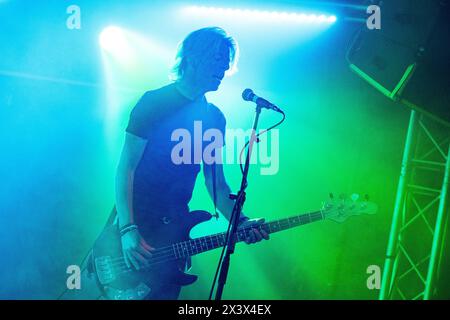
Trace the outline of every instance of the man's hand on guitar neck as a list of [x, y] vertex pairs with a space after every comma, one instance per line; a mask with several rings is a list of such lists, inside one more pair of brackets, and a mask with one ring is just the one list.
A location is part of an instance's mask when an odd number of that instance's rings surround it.
[[123, 234], [121, 238], [123, 254], [126, 264], [128, 268], [132, 267], [137, 270], [148, 266], [147, 259], [151, 258], [152, 254], [151, 251], [156, 250], [149, 245], [148, 245], [142, 237], [137, 229], [134, 229]]
[[239, 224], [239, 228], [243, 228], [252, 227], [252, 228], [249, 233], [249, 237], [244, 241], [248, 244], [250, 244], [255, 243], [260, 241], [263, 239], [268, 240], [269, 238], [269, 234], [262, 227], [260, 228], [261, 225], [264, 224], [265, 220], [264, 218], [256, 218], [254, 219], [248, 219], [244, 221]]

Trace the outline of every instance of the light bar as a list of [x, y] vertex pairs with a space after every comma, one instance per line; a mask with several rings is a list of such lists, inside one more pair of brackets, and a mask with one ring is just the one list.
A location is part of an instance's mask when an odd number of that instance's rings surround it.
[[250, 19], [255, 19], [269, 21], [303, 23], [336, 23], [337, 17], [333, 15], [328, 15], [320, 14], [322, 15], [299, 13], [294, 13], [271, 11], [265, 11], [242, 9], [237, 9], [214, 7], [196, 6], [186, 7], [186, 11], [193, 14], [200, 14], [208, 16], [213, 14], [216, 15], [225, 16], [247, 20]]

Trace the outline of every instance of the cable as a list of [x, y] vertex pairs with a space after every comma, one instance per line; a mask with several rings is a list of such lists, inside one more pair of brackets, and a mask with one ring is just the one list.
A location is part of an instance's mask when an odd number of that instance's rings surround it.
[[[286, 117], [285, 113], [283, 112], [281, 112], [283, 116], [282, 120], [279, 121], [279, 122], [272, 126], [267, 129], [263, 130], [263, 131], [256, 135], [257, 142], [259, 142], [258, 139], [260, 136], [279, 126], [285, 121]], [[240, 153], [239, 159], [241, 172], [242, 174], [244, 173], [244, 169], [242, 163], [242, 156], [244, 151], [247, 147], [249, 145], [250, 141], [247, 141]]]
[[[211, 300], [216, 284], [218, 275], [223, 261], [223, 257], [229, 241], [231, 227], [231, 223], [233, 220], [236, 210], [233, 209], [229, 222], [225, 238], [225, 245], [223, 246], [219, 261], [214, 277], [208, 300]], [[279, 122], [265, 130], [256, 135], [256, 139], [257, 139], [262, 135], [279, 126], [285, 121], [286, 117], [285, 113], [281, 112], [283, 116], [283, 117]], [[244, 172], [242, 165], [242, 156], [243, 152], [247, 147], [248, 146], [250, 141], [247, 141], [247, 142], [242, 149], [240, 153], [239, 159], [241, 171], [242, 175]]]

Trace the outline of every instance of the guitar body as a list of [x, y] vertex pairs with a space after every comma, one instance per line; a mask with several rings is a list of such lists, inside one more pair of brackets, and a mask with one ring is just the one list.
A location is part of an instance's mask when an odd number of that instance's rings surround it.
[[[127, 268], [123, 259], [120, 235], [117, 225], [109, 225], [103, 231], [94, 244], [92, 256], [92, 264], [99, 286], [102, 290], [104, 298], [115, 300], [136, 300], [148, 298], [165, 286], [188, 286], [197, 280], [197, 276], [184, 273], [187, 259], [175, 259], [158, 263], [152, 263], [150, 267], [138, 271], [134, 269]], [[162, 221], [142, 235], [153, 248], [168, 248], [163, 251], [173, 250], [172, 244], [190, 240], [190, 230], [198, 224], [211, 219], [211, 215], [205, 211], [194, 211], [174, 221]], [[156, 260], [159, 253], [155, 253]]]

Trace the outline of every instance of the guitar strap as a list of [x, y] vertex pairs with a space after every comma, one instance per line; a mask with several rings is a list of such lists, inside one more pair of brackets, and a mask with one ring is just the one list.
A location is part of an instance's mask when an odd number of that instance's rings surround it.
[[[214, 162], [212, 166], [212, 170], [213, 186], [213, 193], [214, 211], [214, 216], [216, 219], [216, 221], [219, 217], [217, 210], [217, 202], [216, 185], [216, 163]], [[214, 152], [215, 154], [215, 149]]]

